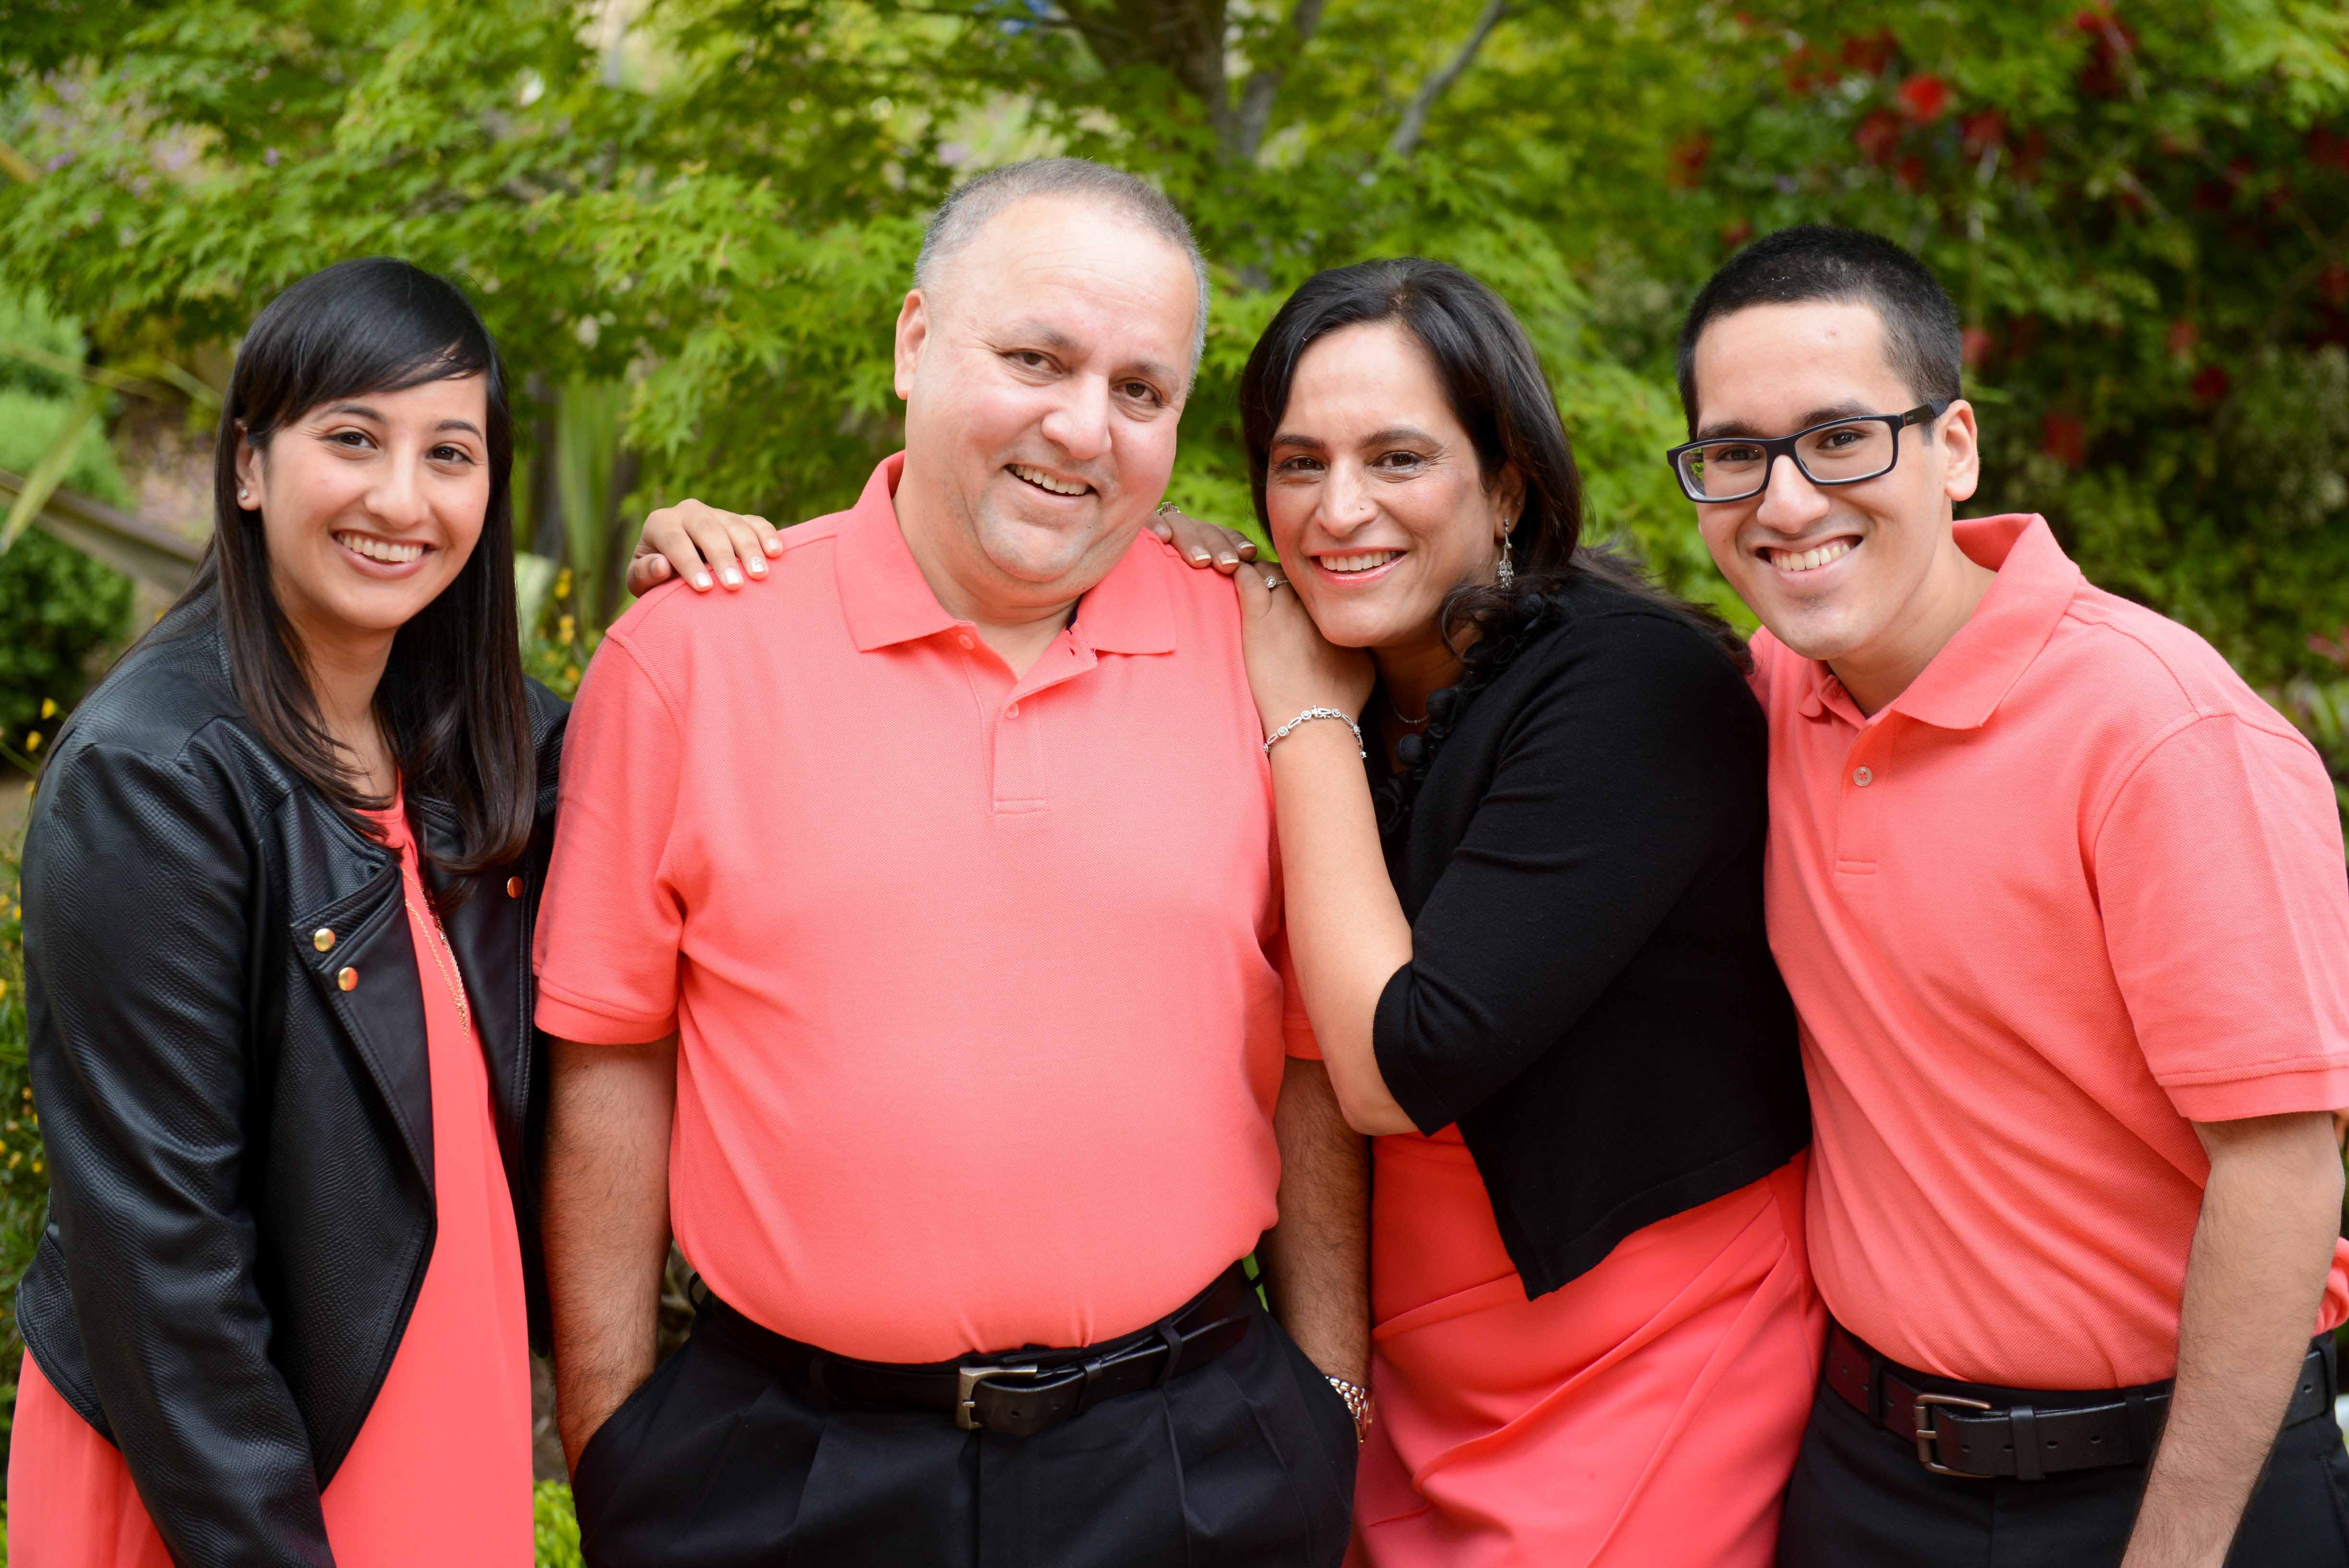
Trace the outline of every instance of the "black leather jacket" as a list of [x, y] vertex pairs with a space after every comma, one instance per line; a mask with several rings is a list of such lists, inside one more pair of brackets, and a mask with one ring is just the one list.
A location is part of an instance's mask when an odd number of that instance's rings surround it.
[[[208, 606], [198, 602], [125, 661], [81, 707], [44, 774], [25, 845], [23, 887], [31, 1071], [53, 1181], [49, 1220], [18, 1297], [18, 1323], [32, 1356], [66, 1400], [125, 1454], [153, 1520], [177, 1561], [202, 1568], [331, 1563], [319, 1501], [367, 1415], [399, 1344], [435, 1241], [432, 1122], [420, 981], [394, 857], [351, 827], [255, 737], [232, 689], [224, 647]], [[485, 1048], [500, 1144], [522, 1233], [534, 1341], [545, 1338], [533, 1191], [546, 1055], [532, 1024], [531, 928], [551, 839], [564, 703], [536, 685], [530, 693], [540, 762], [537, 828], [523, 862], [491, 874], [446, 920]], [[451, 850], [452, 813], [414, 798], [410, 820], [427, 846]]]

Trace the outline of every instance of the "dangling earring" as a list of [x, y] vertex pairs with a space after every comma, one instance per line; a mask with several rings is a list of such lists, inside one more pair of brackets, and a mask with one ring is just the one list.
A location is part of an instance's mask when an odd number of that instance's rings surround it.
[[1499, 587], [1508, 589], [1513, 584], [1516, 574], [1513, 564], [1513, 544], [1506, 531], [1509, 525], [1508, 520], [1505, 519], [1502, 549], [1496, 573]]

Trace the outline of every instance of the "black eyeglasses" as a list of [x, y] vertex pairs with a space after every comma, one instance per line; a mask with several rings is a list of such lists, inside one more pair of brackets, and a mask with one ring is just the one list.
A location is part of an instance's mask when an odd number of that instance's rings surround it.
[[1666, 452], [1685, 494], [1695, 503], [1713, 504], [1749, 499], [1766, 491], [1773, 462], [1781, 456], [1791, 458], [1802, 473], [1815, 484], [1827, 486], [1856, 483], [1883, 475], [1898, 464], [1899, 431], [1908, 426], [1929, 424], [1945, 412], [1954, 400], [1935, 400], [1902, 413], [1852, 416], [1820, 423], [1779, 438], [1730, 437], [1688, 442]]

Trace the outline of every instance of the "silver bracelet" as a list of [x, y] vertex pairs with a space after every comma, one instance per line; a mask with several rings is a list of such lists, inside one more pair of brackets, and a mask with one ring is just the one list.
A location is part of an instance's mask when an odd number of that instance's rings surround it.
[[1345, 723], [1356, 740], [1360, 755], [1367, 761], [1367, 752], [1361, 731], [1353, 719], [1342, 711], [1330, 707], [1316, 706], [1306, 709], [1296, 717], [1272, 732], [1263, 743], [1263, 749], [1268, 754], [1276, 742], [1287, 736], [1306, 722], [1319, 719], [1331, 719]]
[[1358, 1443], [1364, 1439], [1376, 1417], [1372, 1397], [1368, 1388], [1326, 1373], [1325, 1377], [1340, 1397], [1353, 1419]]

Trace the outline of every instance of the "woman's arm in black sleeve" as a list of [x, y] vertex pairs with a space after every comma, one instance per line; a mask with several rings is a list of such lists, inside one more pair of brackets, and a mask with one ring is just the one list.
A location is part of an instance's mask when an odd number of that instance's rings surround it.
[[1372, 1049], [1391, 1095], [1423, 1131], [1433, 1131], [1472, 1111], [1557, 1041], [1652, 935], [1723, 843], [1759, 806], [1762, 721], [1741, 674], [1701, 632], [1653, 613], [1620, 613], [1578, 627], [1561, 667], [1516, 718], [1490, 786], [1412, 928], [1412, 957], [1385, 984], [1373, 1016]]
[[216, 768], [199, 754], [171, 762], [93, 743], [53, 763], [25, 854], [23, 903], [31, 1022], [30, 1064], [51, 1169], [52, 1206], [79, 1333], [103, 1412], [150, 1515], [176, 1562], [196, 1568], [320, 1568], [332, 1563], [305, 1428], [268, 1350], [272, 1324], [255, 1283], [256, 1228], [244, 1199], [250, 905], [260, 869]]

